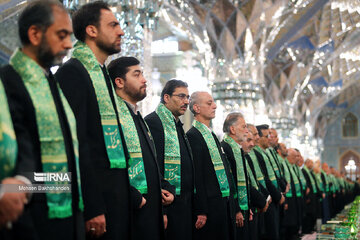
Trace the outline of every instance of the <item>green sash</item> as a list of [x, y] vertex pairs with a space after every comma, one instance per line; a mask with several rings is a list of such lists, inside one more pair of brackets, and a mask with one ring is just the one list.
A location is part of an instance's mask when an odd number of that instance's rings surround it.
[[160, 103], [158, 107], [156, 108], [156, 112], [160, 119], [164, 130], [164, 137], [165, 141], [164, 148], [164, 169], [165, 167], [164, 175], [164, 179], [168, 181], [176, 187], [176, 194], [180, 196], [181, 190], [181, 163], [180, 148], [174, 117], [172, 113], [164, 104]]
[[284, 171], [284, 177], [287, 182], [288, 184], [289, 182], [290, 187], [288, 192], [286, 193], [286, 197], [292, 197], [292, 187], [291, 180], [290, 171], [288, 165], [287, 160], [283, 161], [282, 160], [282, 164]]
[[228, 197], [230, 194], [229, 184], [228, 181], [223, 162], [218, 148], [214, 138], [212, 134], [208, 128], [204, 124], [194, 120], [193, 125], [195, 128], [199, 130], [203, 137], [207, 145], [216, 174], [222, 195], [224, 197]]
[[262, 149], [258, 146], [253, 147], [261, 154], [264, 159], [264, 160], [269, 177], [270, 181], [273, 183], [276, 188], [278, 188], [278, 185], [275, 173], [273, 167], [271, 165], [270, 160], [266, 154], [265, 155], [265, 150]]
[[259, 165], [257, 158], [253, 149], [249, 152], [249, 155], [253, 163], [256, 176], [256, 178], [265, 189], [266, 187], [266, 185], [263, 174]]
[[338, 191], [338, 185], [336, 179], [334, 175], [330, 174], [329, 177], [332, 183], [332, 192], [335, 193]]
[[306, 179], [305, 178], [303, 173], [300, 168], [300, 167], [295, 164], [293, 166], [294, 170], [298, 177], [302, 186], [302, 189], [305, 191], [307, 187]]
[[276, 163], [277, 160], [274, 157], [272, 153], [270, 148], [267, 148], [265, 151], [267, 154], [269, 161], [270, 162], [272, 166], [276, 177], [279, 179], [281, 178], [281, 174], [280, 169], [279, 169], [277, 164]]
[[[292, 163], [291, 165], [287, 160], [284, 160], [285, 164], [286, 164], [293, 179], [294, 184], [295, 188], [296, 197], [301, 197], [302, 195], [301, 189], [300, 182], [299, 178], [295, 172], [294, 168], [292, 167]], [[291, 185], [290, 183], [290, 187], [291, 189]], [[290, 190], [289, 191], [290, 193]]]
[[317, 184], [319, 190], [322, 192], [324, 191], [323, 185], [320, 173], [316, 173], [314, 172], [316, 184]]
[[[68, 165], [63, 135], [60, 124], [58, 115], [48, 82], [42, 69], [38, 64], [18, 49], [15, 51], [10, 60], [10, 64], [21, 77], [31, 98], [34, 106], [40, 141], [42, 168], [44, 172], [68, 172]], [[72, 216], [72, 198], [71, 193], [51, 192], [46, 193], [49, 218], [64, 218]], [[76, 121], [72, 111], [68, 103], [62, 93], [61, 89], [58, 87], [59, 92], [69, 124], [71, 133], [74, 150], [77, 176], [77, 180], [79, 192], [79, 208], [83, 211], [83, 204], [81, 192], [81, 188], [78, 155], [78, 144], [76, 130]], [[67, 184], [67, 182], [56, 182], [56, 184]]]
[[[284, 161], [274, 148], [270, 148], [270, 149], [273, 154], [274, 157], [275, 155], [275, 160], [278, 164], [280, 167]], [[283, 169], [280, 168], [279, 171], [280, 171], [280, 175], [283, 176], [285, 174]]]
[[[126, 162], [124, 150], [120, 134], [120, 130], [118, 124], [115, 111], [110, 97], [103, 73], [99, 64], [95, 56], [89, 47], [84, 43], [78, 40], [74, 47], [73, 57], [79, 60], [84, 66], [88, 72], [91, 78], [92, 83], [95, 90], [99, 108], [104, 138], [106, 146], [106, 149], [110, 163], [110, 168], [126, 168]], [[119, 109], [118, 101], [115, 101], [118, 112], [120, 112]], [[114, 96], [116, 96], [114, 88], [112, 88]]]
[[308, 175], [313, 189], [313, 193], [317, 193], [317, 189], [316, 185], [315, 180], [313, 177], [313, 176], [310, 171], [305, 165], [304, 168]]
[[224, 141], [230, 145], [233, 151], [236, 163], [237, 179], [237, 187], [239, 203], [241, 210], [247, 210], [249, 209], [248, 202], [247, 190], [246, 185], [246, 181], [244, 169], [242, 156], [241, 154], [241, 150], [240, 146], [236, 143], [234, 139], [227, 135], [225, 135], [224, 140]]
[[17, 143], [12, 121], [10, 114], [7, 100], [4, 88], [0, 78], [0, 106], [1, 110], [0, 119], [0, 181], [7, 177], [12, 177], [15, 166], [17, 155]]
[[323, 185], [324, 183], [325, 192], [328, 193], [330, 191], [329, 186], [329, 181], [328, 176], [323, 169], [322, 171], [321, 169], [321, 172], [324, 176], [325, 183], [324, 181]]
[[259, 190], [259, 187], [258, 182], [254, 176], [252, 171], [250, 167], [246, 158], [245, 159], [246, 167], [248, 171], [248, 175], [250, 180], [251, 185], [257, 190]]
[[144, 169], [143, 157], [141, 148], [139, 138], [135, 124], [131, 114], [124, 100], [117, 96], [117, 100], [119, 105], [119, 118], [122, 126], [126, 144], [130, 156], [129, 163], [129, 167], [128, 169], [130, 184], [138, 190], [142, 194], [146, 194], [148, 191], [145, 168]]

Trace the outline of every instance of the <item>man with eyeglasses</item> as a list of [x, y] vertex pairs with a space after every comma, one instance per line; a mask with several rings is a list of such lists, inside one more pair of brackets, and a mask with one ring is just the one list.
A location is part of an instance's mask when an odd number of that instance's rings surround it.
[[154, 112], [144, 118], [147, 123], [152, 134], [155, 143], [157, 155], [157, 160], [162, 174], [176, 189], [176, 199], [169, 207], [164, 209], [164, 213], [167, 216], [168, 224], [166, 231], [166, 239], [178, 240], [185, 239], [192, 240], [192, 206], [194, 191], [194, 170], [191, 149], [183, 129], [183, 125], [179, 117], [185, 113], [189, 104], [189, 95], [187, 83], [180, 80], [169, 80], [166, 84], [161, 94], [161, 102]]
[[132, 187], [131, 198], [133, 205], [133, 229], [134, 227], [133, 239], [138, 240], [142, 239], [157, 240], [164, 239], [164, 228], [162, 212], [162, 205], [168, 205], [173, 201], [174, 195], [169, 191], [173, 191], [173, 187], [160, 176], [156, 156], [155, 148], [149, 131], [138, 109], [138, 103], [146, 97], [147, 81], [144, 77], [140, 63], [135, 57], [121, 57], [112, 61], [108, 66], [109, 73], [114, 85], [116, 94], [116, 100], [119, 105], [118, 115], [123, 129], [125, 141], [130, 156], [129, 163], [129, 179]]

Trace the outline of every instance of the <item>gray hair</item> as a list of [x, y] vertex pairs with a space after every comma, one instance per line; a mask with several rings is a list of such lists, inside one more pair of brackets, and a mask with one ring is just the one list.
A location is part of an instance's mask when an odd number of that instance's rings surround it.
[[193, 93], [192, 92], [190, 99], [189, 107], [190, 111], [194, 114], [194, 116], [197, 114], [194, 109], [195, 108], [193, 108], [195, 104], [198, 104], [200, 97], [199, 98], [200, 93], [204, 93], [204, 91], [197, 91]]
[[223, 127], [223, 132], [226, 133], [230, 133], [230, 127], [234, 125], [238, 120], [240, 118], [244, 118], [242, 114], [239, 112], [235, 112], [228, 114], [224, 122]]

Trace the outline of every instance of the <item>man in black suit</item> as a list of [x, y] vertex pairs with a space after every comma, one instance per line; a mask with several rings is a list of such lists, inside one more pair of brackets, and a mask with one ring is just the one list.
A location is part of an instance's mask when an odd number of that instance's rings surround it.
[[252, 233], [257, 232], [251, 235], [256, 237], [253, 239], [260, 239], [265, 233], [265, 228], [264, 215], [272, 201], [271, 193], [268, 191], [266, 182], [267, 182], [260, 165], [257, 157], [255, 154], [254, 147], [258, 145], [260, 137], [257, 130], [255, 126], [251, 124], [247, 124], [250, 133], [254, 144], [249, 151], [245, 156], [245, 157], [254, 177], [258, 183], [258, 188], [260, 193], [265, 197], [267, 206], [265, 211], [258, 211], [255, 215], [255, 219], [257, 218], [257, 225], [255, 225], [255, 222], [250, 222], [250, 228]]
[[[118, 21], [106, 3], [99, 1], [84, 5], [73, 14], [73, 22], [74, 34], [78, 41], [74, 46], [73, 57], [62, 66], [56, 73], [56, 77], [76, 117], [80, 151], [82, 174], [85, 210], [86, 230], [90, 236], [101, 237], [105, 239], [130, 239], [131, 208], [130, 203], [130, 190], [127, 160], [128, 156], [120, 123], [117, 114], [117, 105], [113, 86], [104, 63], [108, 56], [119, 52], [121, 39], [124, 33], [120, 27]], [[138, 190], [131, 188], [132, 193]]]
[[265, 227], [265, 234], [263, 235], [263, 239], [280, 239], [279, 233], [280, 229], [279, 218], [279, 207], [284, 203], [285, 199], [280, 188], [279, 181], [275, 172], [274, 165], [271, 161], [270, 157], [267, 155], [266, 150], [269, 146], [269, 141], [268, 136], [269, 134], [268, 125], [260, 125], [256, 127], [258, 131], [260, 139], [259, 140], [259, 145], [254, 147], [254, 152], [258, 160], [266, 182], [267, 190], [269, 191], [272, 198], [272, 202], [269, 207], [267, 211], [264, 215]]
[[[251, 236], [248, 222], [253, 221], [253, 214], [251, 207], [255, 206], [262, 209], [266, 206], [266, 200], [262, 194], [258, 190], [258, 186], [253, 175], [248, 175], [253, 173], [247, 167], [244, 154], [248, 153], [254, 145], [244, 119], [241, 113], [234, 112], [229, 114], [224, 121], [223, 130], [225, 134], [224, 140], [221, 143], [224, 150], [229, 161], [237, 190], [237, 196], [238, 203], [236, 206], [236, 221], [237, 231], [236, 239], [256, 239], [256, 236]], [[251, 185], [252, 180], [255, 186]]]
[[282, 154], [281, 157], [283, 157], [285, 161], [283, 165], [287, 172], [287, 177], [289, 181], [290, 185], [290, 190], [286, 194], [286, 203], [284, 209], [284, 215], [281, 224], [281, 230], [282, 239], [287, 240], [294, 239], [298, 239], [297, 234], [301, 225], [301, 206], [302, 202], [301, 195], [301, 188], [300, 181], [293, 170], [293, 166], [296, 164], [298, 156], [297, 151], [291, 148], [287, 150], [284, 144], [280, 143], [279, 149]]
[[[257, 179], [254, 167], [254, 164], [249, 157], [249, 153], [251, 152], [255, 145], [253, 134], [249, 131], [245, 136], [244, 141], [240, 142], [243, 152], [244, 150], [244, 158], [246, 162], [246, 167], [247, 167], [246, 171], [250, 179], [251, 186], [250, 187], [250, 207], [252, 214], [252, 219], [249, 223], [249, 235], [251, 240], [255, 240], [259, 239], [259, 235], [260, 231], [259, 224], [260, 215], [266, 212], [268, 208], [271, 201], [271, 198], [268, 192]], [[269, 196], [269, 199], [266, 198]]]
[[23, 46], [15, 51], [10, 60], [10, 64], [0, 69], [0, 75], [8, 100], [11, 116], [17, 141], [18, 149], [15, 172], [56, 172], [72, 172], [71, 193], [58, 192], [34, 193], [23, 214], [18, 221], [13, 223], [13, 239], [85, 239], [82, 211], [81, 186], [78, 176], [79, 172], [77, 153], [76, 123], [72, 111], [58, 86], [49, 68], [60, 63], [67, 52], [72, 46], [71, 39], [72, 29], [70, 17], [59, 1], [50, 1], [36, 1], [29, 3], [20, 16], [18, 22], [20, 39]]
[[[176, 187], [176, 197], [174, 202], [163, 210], [167, 217], [168, 223], [164, 238], [173, 240], [192, 239], [193, 225], [192, 217], [194, 190], [194, 169], [191, 150], [188, 140], [184, 132], [182, 123], [179, 117], [183, 115], [188, 107], [189, 101], [188, 84], [180, 80], [169, 80], [166, 84], [161, 93], [161, 102], [155, 111], [146, 116], [145, 120], [148, 125], [153, 137], [156, 146], [157, 158], [161, 173], [166, 179]], [[174, 168], [173, 161], [175, 158], [177, 162]]]
[[305, 199], [305, 212], [303, 222], [303, 227], [302, 232], [305, 233], [309, 233], [313, 231], [315, 226], [317, 215], [317, 205], [318, 207], [317, 200], [318, 202], [317, 197], [318, 190], [316, 186], [316, 182], [313, 175], [311, 171], [313, 167], [313, 163], [309, 158], [305, 163], [304, 168], [303, 166], [302, 172], [306, 180], [306, 184], [309, 188], [310, 189], [306, 192]]
[[172, 186], [166, 181], [161, 182], [162, 178], [160, 174], [156, 159], [155, 147], [149, 131], [138, 109], [138, 103], [146, 97], [146, 85], [147, 81], [144, 77], [139, 61], [133, 57], [121, 57], [112, 61], [108, 66], [110, 76], [114, 84], [120, 111], [118, 113], [123, 128], [125, 140], [130, 157], [129, 165], [130, 184], [137, 189], [132, 195], [132, 199], [134, 211], [134, 239], [150, 239], [157, 240], [164, 239], [164, 225], [162, 211], [162, 199], [165, 206], [168, 205], [174, 200], [174, 195], [167, 190], [173, 191]]
[[194, 92], [191, 96], [190, 109], [194, 116], [195, 120], [192, 127], [187, 133], [194, 159], [196, 191], [195, 200], [195, 208], [194, 213], [196, 217], [194, 239], [206, 239], [211, 240], [226, 239], [234, 239], [235, 232], [234, 228], [235, 222], [233, 218], [235, 215], [234, 191], [232, 177], [229, 165], [220, 143], [215, 135], [210, 128], [210, 122], [215, 117], [216, 103], [210, 94], [206, 92]]

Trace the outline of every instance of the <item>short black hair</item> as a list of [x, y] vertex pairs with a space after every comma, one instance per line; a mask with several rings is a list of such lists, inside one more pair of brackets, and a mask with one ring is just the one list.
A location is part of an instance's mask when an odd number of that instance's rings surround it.
[[120, 57], [110, 62], [107, 68], [108, 68], [109, 74], [111, 78], [113, 81], [118, 77], [125, 79], [125, 76], [128, 71], [129, 71], [129, 67], [132, 66], [139, 65], [140, 63], [140, 61], [134, 57]]
[[269, 125], [265, 124], [261, 124], [263, 125], [257, 125], [256, 127], [260, 138], [261, 137], [263, 136], [261, 129], [262, 130], [268, 130], [269, 129]]
[[66, 11], [64, 7], [59, 1], [55, 0], [38, 0], [40, 1], [35, 1], [28, 4], [22, 12], [19, 17], [18, 24], [18, 31], [20, 40], [23, 45], [27, 45], [31, 43], [28, 36], [28, 31], [30, 27], [34, 25], [40, 28], [44, 32], [46, 32], [47, 28], [54, 23], [53, 11], [53, 7], [55, 6]]
[[174, 92], [176, 88], [181, 87], [188, 87], [188, 84], [185, 82], [181, 80], [171, 79], [165, 85], [161, 93], [161, 103], [165, 103], [164, 99], [164, 95], [167, 94], [171, 96]]
[[281, 149], [280, 148], [280, 144], [278, 143], [274, 148], [274, 149], [277, 153], [277, 150]]
[[101, 12], [102, 9], [111, 11], [108, 4], [102, 1], [96, 1], [84, 5], [74, 13], [72, 18], [74, 35], [79, 40], [83, 42], [85, 41], [86, 35], [86, 27], [90, 25], [93, 25], [98, 28], [99, 27]]

